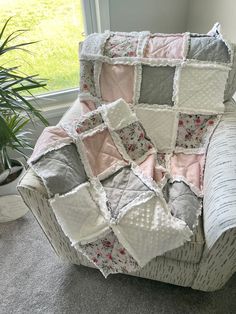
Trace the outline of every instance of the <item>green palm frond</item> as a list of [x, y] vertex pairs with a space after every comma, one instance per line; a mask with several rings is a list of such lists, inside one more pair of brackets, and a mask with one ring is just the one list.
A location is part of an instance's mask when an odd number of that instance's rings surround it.
[[[32, 95], [31, 91], [34, 89], [46, 87], [46, 80], [40, 78], [37, 74], [30, 75], [20, 72], [20, 65], [11, 66], [7, 66], [6, 57], [13, 51], [19, 50], [28, 52], [27, 47], [37, 42], [37, 41], [14, 43], [29, 30], [23, 29], [19, 29], [7, 35], [7, 26], [10, 22], [12, 18], [9, 18], [4, 24], [0, 32], [0, 172], [10, 167], [10, 159], [8, 153], [8, 148], [12, 149], [25, 156], [25, 149], [30, 149], [29, 133], [24, 130], [29, 122], [34, 122], [35, 119], [39, 119], [44, 125], [48, 125], [47, 120], [42, 115], [40, 111], [37, 107], [37, 100]], [[4, 54], [4, 63], [1, 63], [1, 58]]]

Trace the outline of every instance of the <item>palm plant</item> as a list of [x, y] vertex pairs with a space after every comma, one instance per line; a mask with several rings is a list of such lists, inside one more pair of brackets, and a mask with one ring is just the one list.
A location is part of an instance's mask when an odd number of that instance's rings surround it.
[[[7, 63], [3, 64], [0, 63], [0, 184], [4, 183], [12, 168], [12, 163], [9, 154], [9, 149], [12, 149], [25, 156], [24, 149], [30, 148], [29, 133], [23, 130], [29, 122], [33, 122], [37, 119], [44, 124], [47, 125], [47, 120], [41, 115], [40, 110], [33, 105], [32, 102], [33, 97], [31, 91], [35, 89], [45, 87], [46, 85], [45, 80], [40, 79], [37, 75], [28, 75], [21, 72], [19, 65], [13, 66], [7, 66]], [[7, 55], [14, 51], [21, 51], [28, 52], [26, 47], [37, 42], [31, 42], [15, 43], [27, 30], [22, 29], [14, 31], [7, 35], [5, 35], [8, 24], [12, 18], [8, 18], [0, 32], [0, 61], [2, 56], [5, 56], [4, 61]]]

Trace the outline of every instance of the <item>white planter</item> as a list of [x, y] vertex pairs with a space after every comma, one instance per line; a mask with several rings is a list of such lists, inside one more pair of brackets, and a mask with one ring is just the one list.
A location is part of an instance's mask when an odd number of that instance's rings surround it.
[[2, 222], [6, 222], [18, 219], [24, 215], [28, 212], [28, 209], [19, 195], [18, 191], [17, 190], [17, 186], [20, 180], [26, 171], [24, 166], [18, 159], [18, 161], [23, 167], [23, 168], [19, 176], [13, 181], [7, 184], [3, 185], [0, 186], [0, 223]]

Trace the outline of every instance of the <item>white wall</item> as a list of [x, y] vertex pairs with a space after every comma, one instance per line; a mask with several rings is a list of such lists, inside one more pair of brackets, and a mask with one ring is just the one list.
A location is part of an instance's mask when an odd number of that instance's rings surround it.
[[236, 0], [189, 0], [189, 9], [187, 23], [187, 29], [191, 32], [201, 32], [206, 33], [212, 27], [215, 22], [219, 22], [222, 26], [222, 31], [226, 38], [232, 41], [232, 42], [236, 42]]
[[186, 28], [188, 7], [189, 0], [109, 0], [110, 8], [110, 22], [111, 30], [116, 31], [137, 31], [148, 30], [152, 32], [160, 32], [169, 33], [184, 32]]

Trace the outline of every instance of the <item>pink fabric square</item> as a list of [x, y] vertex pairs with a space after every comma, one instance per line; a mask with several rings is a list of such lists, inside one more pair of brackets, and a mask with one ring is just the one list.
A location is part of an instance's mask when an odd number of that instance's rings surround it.
[[157, 182], [161, 182], [161, 181], [165, 175], [166, 171], [165, 170], [162, 166], [158, 165], [157, 158], [156, 160], [155, 154], [152, 154], [147, 157], [144, 162], [143, 162], [138, 166], [142, 169], [141, 170], [145, 176], [150, 177], [155, 181]]
[[171, 158], [171, 174], [173, 177], [178, 176], [183, 177], [187, 180], [186, 181], [193, 185], [202, 191], [202, 187], [203, 183], [202, 181], [204, 164], [204, 154], [186, 154], [180, 153], [178, 154], [174, 154]]
[[173, 35], [155, 35], [150, 37], [146, 48], [144, 54], [145, 57], [150, 58], [161, 58], [180, 59], [184, 59], [186, 56], [187, 51], [184, 49], [185, 45], [185, 42], [187, 39], [185, 34], [175, 34]]
[[85, 100], [87, 101], [80, 101], [81, 108], [82, 110], [82, 114], [84, 114], [91, 111], [96, 110], [96, 107], [94, 102], [89, 100]]
[[33, 152], [31, 156], [28, 161], [28, 165], [34, 162], [47, 152], [51, 151], [49, 150], [57, 149], [64, 146], [69, 144], [72, 143], [72, 140], [68, 135], [62, 128], [56, 126], [52, 126], [50, 127], [46, 127], [41, 134], [37, 141]]
[[114, 65], [106, 63], [103, 63], [101, 71], [100, 80], [101, 95], [103, 100], [111, 102], [116, 100], [122, 98], [128, 103], [132, 103], [133, 98], [134, 78], [134, 67], [125, 65]]
[[102, 173], [106, 170], [120, 161], [124, 161], [122, 157], [118, 151], [108, 130], [106, 129], [95, 134], [87, 137], [83, 139], [83, 142], [85, 147], [86, 153], [89, 163], [94, 175], [96, 176]]

